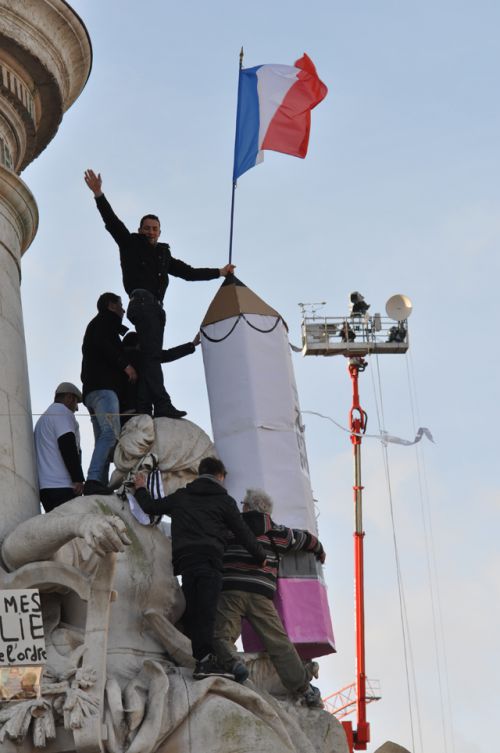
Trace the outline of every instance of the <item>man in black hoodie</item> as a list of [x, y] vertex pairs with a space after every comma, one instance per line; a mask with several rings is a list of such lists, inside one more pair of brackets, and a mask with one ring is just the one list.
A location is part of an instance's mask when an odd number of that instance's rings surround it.
[[226, 470], [222, 462], [213, 456], [200, 461], [198, 478], [185, 487], [160, 500], [153, 500], [146, 488], [146, 477], [137, 473], [135, 484], [135, 496], [144, 513], [152, 515], [169, 515], [172, 520], [172, 549], [174, 574], [182, 576], [182, 587], [186, 602], [186, 608], [183, 619], [185, 632], [191, 640], [193, 657], [197, 660], [193, 678], [198, 679], [216, 675], [234, 678], [233, 673], [226, 671], [218, 664], [214, 653], [213, 638], [216, 608], [222, 582], [222, 561], [229, 530], [249, 554], [250, 560], [260, 567], [265, 565], [266, 553], [241, 518], [235, 501], [226, 491], [224, 485]]
[[130, 362], [119, 336], [128, 330], [122, 324], [124, 311], [120, 297], [112, 292], [102, 293], [97, 302], [98, 315], [88, 324], [84, 337], [82, 348], [83, 359], [81, 377], [83, 388], [83, 401], [90, 413], [94, 432], [95, 444], [84, 488], [84, 494], [111, 494], [111, 490], [107, 487], [110, 459], [120, 433], [120, 396], [125, 390], [128, 379], [134, 383], [137, 379], [137, 372]]

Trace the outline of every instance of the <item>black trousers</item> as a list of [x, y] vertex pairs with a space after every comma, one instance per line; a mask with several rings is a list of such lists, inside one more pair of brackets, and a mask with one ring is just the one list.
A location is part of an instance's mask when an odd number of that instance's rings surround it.
[[182, 571], [182, 588], [186, 602], [186, 608], [183, 619], [184, 628], [186, 633], [191, 640], [193, 656], [198, 662], [208, 654], [214, 654], [213, 640], [217, 605], [222, 583], [222, 573], [207, 560], [191, 567], [187, 570]]
[[166, 318], [165, 312], [161, 304], [153, 294], [146, 290], [139, 289], [133, 292], [127, 311], [127, 317], [134, 324], [138, 337], [139, 346], [142, 354], [142, 368], [139, 376], [137, 390], [137, 412], [151, 415], [153, 406], [155, 416], [165, 415], [171, 406], [171, 400], [165, 388], [161, 360], [161, 356]]
[[76, 497], [74, 489], [71, 487], [66, 488], [50, 488], [40, 489], [40, 499], [44, 508], [45, 512], [49, 512], [60, 505]]

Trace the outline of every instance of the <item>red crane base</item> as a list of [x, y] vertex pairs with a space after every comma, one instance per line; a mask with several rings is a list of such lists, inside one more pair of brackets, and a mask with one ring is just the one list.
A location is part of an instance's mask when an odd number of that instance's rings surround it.
[[355, 750], [366, 750], [368, 742], [370, 742], [370, 724], [367, 722], [364, 723], [358, 722], [357, 730], [353, 730], [352, 723], [351, 721], [343, 721], [342, 723], [347, 740], [350, 752], [351, 753]]

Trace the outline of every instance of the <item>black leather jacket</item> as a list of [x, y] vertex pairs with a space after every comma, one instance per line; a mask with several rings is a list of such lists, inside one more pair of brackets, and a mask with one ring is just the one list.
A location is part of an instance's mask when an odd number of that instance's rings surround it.
[[96, 205], [104, 221], [106, 228], [119, 246], [123, 283], [126, 292], [130, 295], [134, 289], [146, 289], [162, 302], [169, 283], [169, 275], [192, 281], [217, 279], [220, 275], [220, 270], [216, 268], [194, 268], [182, 261], [172, 257], [168, 244], [158, 242], [155, 246], [151, 245], [145, 236], [138, 233], [130, 233], [122, 221], [118, 218], [104, 195], [96, 197]]
[[104, 389], [111, 390], [120, 395], [127, 385], [127, 377], [124, 370], [130, 363], [119, 336], [128, 330], [122, 325], [121, 317], [109, 310], [97, 314], [88, 325], [83, 339], [82, 350], [83, 354], [81, 376], [83, 397], [95, 390]]
[[256, 563], [262, 563], [266, 555], [264, 549], [244, 522], [239, 512], [235, 501], [217, 481], [206, 477], [199, 477], [185, 487], [160, 500], [153, 500], [147, 490], [142, 488], [137, 489], [135, 496], [143, 511], [151, 515], [169, 515], [172, 520], [172, 544], [174, 572], [182, 572], [182, 562], [200, 556], [210, 556], [216, 565], [222, 566], [222, 558], [230, 531], [255, 559]]

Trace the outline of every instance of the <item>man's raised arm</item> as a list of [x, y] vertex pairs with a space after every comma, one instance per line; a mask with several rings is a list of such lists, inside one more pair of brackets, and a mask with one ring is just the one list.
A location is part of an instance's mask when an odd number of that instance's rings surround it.
[[95, 198], [99, 197], [103, 194], [102, 189], [102, 179], [100, 173], [96, 175], [94, 171], [90, 169], [85, 171], [84, 178], [85, 182], [89, 188], [94, 194]]
[[130, 233], [122, 221], [117, 217], [102, 190], [102, 178], [99, 172], [96, 174], [92, 169], [87, 169], [84, 175], [84, 179], [86, 184], [93, 193], [95, 198], [97, 207], [108, 231], [119, 246], [127, 242], [130, 237]]

